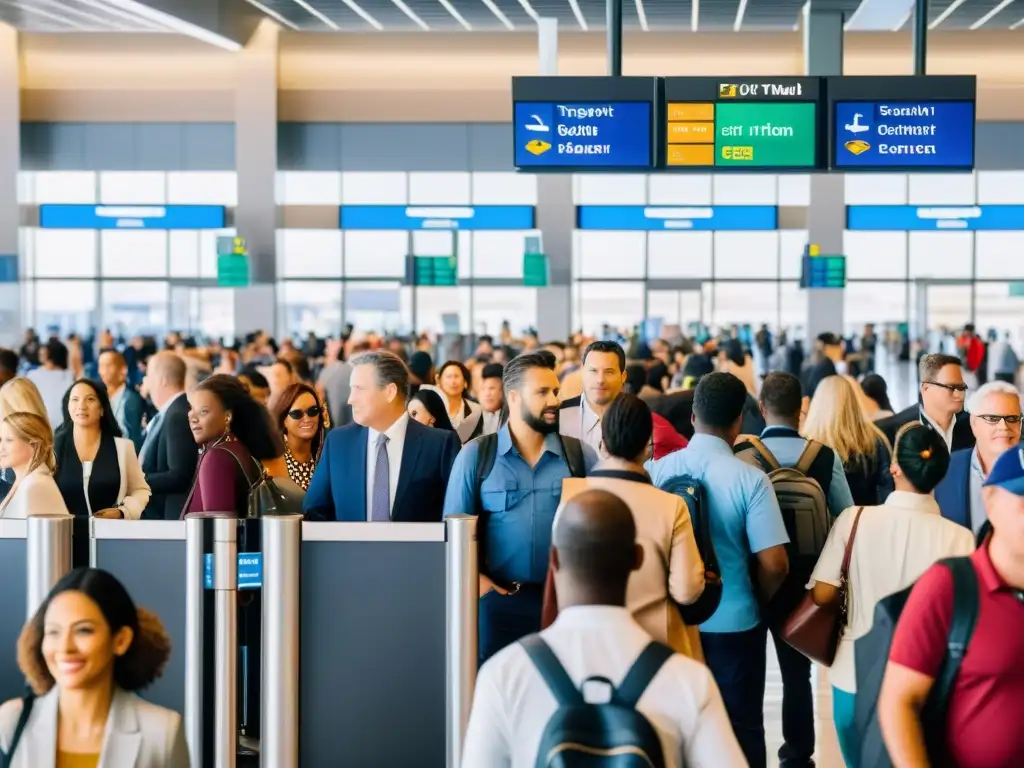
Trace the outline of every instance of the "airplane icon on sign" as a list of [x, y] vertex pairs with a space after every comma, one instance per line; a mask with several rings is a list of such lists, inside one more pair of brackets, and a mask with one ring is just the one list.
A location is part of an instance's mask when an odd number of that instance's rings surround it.
[[536, 132], [542, 132], [546, 133], [550, 131], [550, 127], [543, 122], [542, 118], [539, 115], [533, 114], [531, 116], [535, 122], [533, 123], [525, 123], [524, 127], [527, 131]]
[[870, 126], [860, 124], [860, 119], [864, 115], [861, 113], [855, 113], [852, 123], [845, 125], [845, 129], [849, 132], [856, 134], [865, 132], [870, 130]]

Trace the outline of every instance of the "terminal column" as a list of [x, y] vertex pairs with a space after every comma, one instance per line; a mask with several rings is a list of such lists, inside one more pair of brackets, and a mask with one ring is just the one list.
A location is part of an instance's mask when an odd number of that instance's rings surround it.
[[[542, 342], [567, 339], [571, 331], [572, 242], [575, 219], [571, 174], [537, 174], [537, 190], [536, 225], [542, 236], [544, 253], [548, 256], [549, 280], [547, 287], [537, 288], [537, 329]], [[538, 22], [539, 75], [558, 76], [558, 24], [555, 18], [541, 18]]]
[[237, 234], [245, 239], [249, 257], [249, 287], [234, 289], [234, 324], [236, 336], [259, 329], [276, 334], [276, 238], [277, 216], [275, 189], [277, 166], [277, 132], [278, 48], [279, 26], [265, 19], [238, 56], [238, 77], [235, 101], [236, 164], [238, 195], [234, 221]]
[[0, 346], [19, 348], [22, 327], [19, 246], [19, 228], [20, 216], [18, 196], [18, 175], [20, 167], [20, 103], [18, 34], [15, 28], [0, 23]]
[[[820, 246], [821, 254], [834, 255], [843, 254], [846, 214], [844, 176], [836, 173], [816, 173], [811, 175], [808, 221], [808, 242]], [[805, 74], [809, 76], [838, 76], [843, 74], [843, 13], [835, 11], [813, 10], [814, 3], [807, 3], [804, 8], [802, 26], [804, 49]], [[808, 288], [807, 334], [810, 341], [823, 332], [843, 333], [844, 311], [844, 289]]]

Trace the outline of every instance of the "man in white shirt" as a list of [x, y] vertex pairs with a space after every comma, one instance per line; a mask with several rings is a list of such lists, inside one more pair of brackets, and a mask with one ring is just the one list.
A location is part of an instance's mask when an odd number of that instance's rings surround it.
[[[607, 491], [590, 490], [576, 496], [565, 505], [554, 531], [552, 558], [560, 610], [557, 620], [540, 634], [588, 703], [601, 704], [609, 700], [611, 685], [620, 685], [629, 669], [652, 640], [624, 607], [628, 577], [639, 568], [643, 558], [631, 512], [623, 501]], [[559, 705], [522, 645], [517, 642], [499, 652], [481, 667], [463, 751], [462, 768], [533, 768], [546, 726]], [[719, 691], [708, 668], [676, 653], [663, 664], [639, 699], [636, 708], [656, 729], [667, 768], [738, 768], [746, 764], [727, 717]]]
[[591, 447], [600, 455], [602, 438], [601, 419], [606, 409], [622, 391], [626, 378], [626, 361], [624, 349], [615, 341], [596, 341], [587, 346], [582, 359], [582, 377], [583, 395], [562, 401], [559, 417], [560, 434], [577, 438]]
[[482, 367], [478, 388], [478, 396], [481, 409], [474, 412], [462, 422], [456, 430], [464, 443], [483, 435], [496, 434], [502, 425], [505, 407], [503, 383], [504, 367], [497, 363], [488, 363]]

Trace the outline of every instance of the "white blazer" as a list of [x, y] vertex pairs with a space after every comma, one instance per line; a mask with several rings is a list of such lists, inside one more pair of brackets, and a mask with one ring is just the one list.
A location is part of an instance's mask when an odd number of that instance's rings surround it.
[[[145, 478], [132, 441], [126, 438], [114, 438], [116, 444], [120, 474], [120, 485], [116, 504], [123, 504], [124, 519], [140, 519], [151, 497], [151, 490]], [[91, 514], [99, 510], [90, 510]], [[86, 499], [88, 505], [88, 493]]]
[[0, 505], [0, 518], [11, 519], [22, 519], [32, 516], [53, 516], [57, 517], [70, 515], [62, 496], [52, 475], [46, 466], [42, 464], [17, 483], [17, 487]]
[[[115, 688], [105, 730], [98, 768], [190, 768], [190, 760], [181, 717], [177, 713], [145, 701], [131, 693]], [[35, 701], [32, 711], [9, 767], [14, 768], [54, 768], [56, 763], [58, 723], [58, 690], [55, 686], [50, 692]], [[0, 748], [6, 753], [22, 708], [21, 699], [6, 702], [0, 709]]]

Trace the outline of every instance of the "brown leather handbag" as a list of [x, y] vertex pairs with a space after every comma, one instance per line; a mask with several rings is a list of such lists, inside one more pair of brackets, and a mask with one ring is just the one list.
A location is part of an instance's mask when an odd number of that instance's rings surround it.
[[808, 658], [827, 667], [833, 663], [843, 631], [847, 625], [848, 589], [848, 577], [853, 546], [864, 507], [860, 507], [857, 512], [845, 549], [841, 569], [838, 600], [821, 607], [813, 601], [811, 591], [806, 592], [797, 608], [786, 621], [781, 631], [782, 639]]

